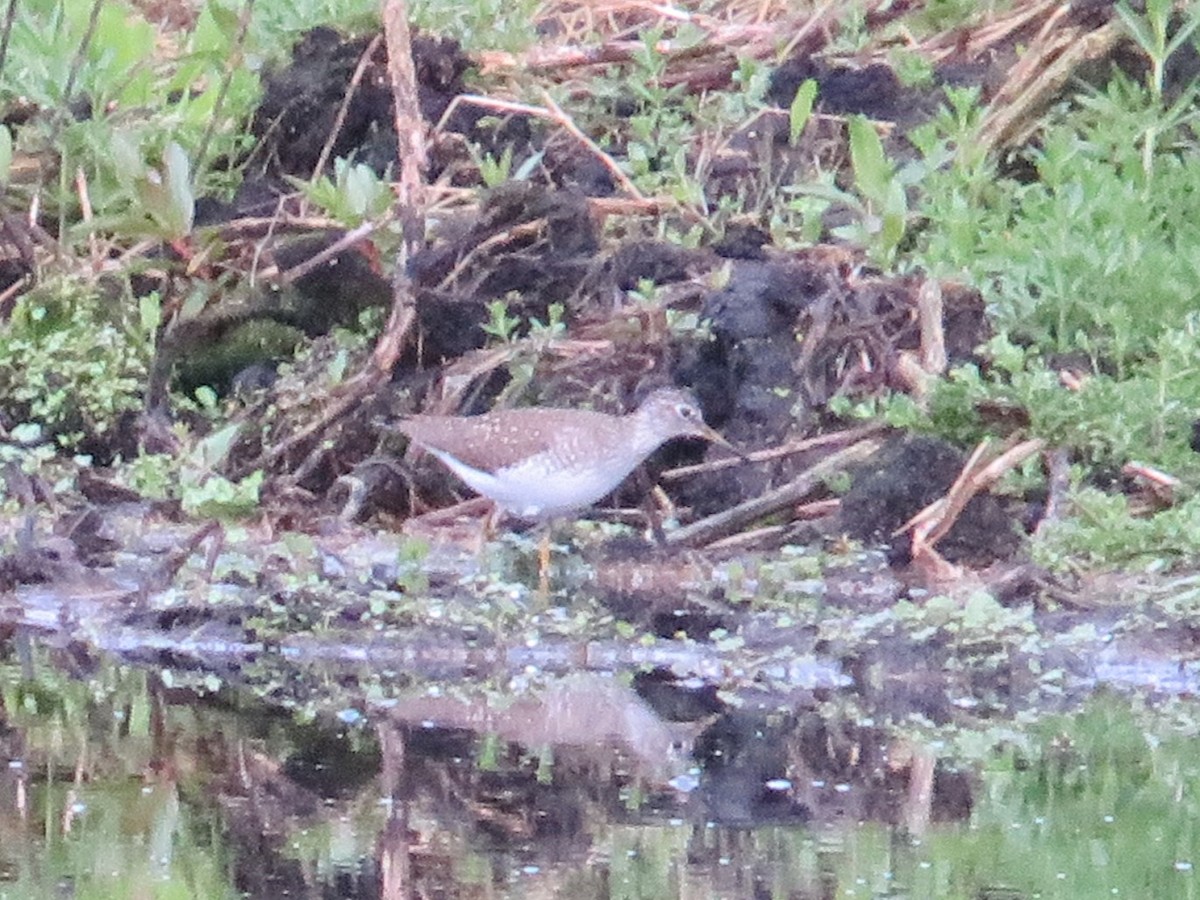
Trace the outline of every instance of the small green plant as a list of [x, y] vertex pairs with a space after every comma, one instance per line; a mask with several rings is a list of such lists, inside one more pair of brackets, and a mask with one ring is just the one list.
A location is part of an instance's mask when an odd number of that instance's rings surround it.
[[13, 24], [6, 65], [0, 75], [0, 93], [9, 96], [21, 96], [45, 109], [64, 109], [69, 102], [86, 96], [97, 113], [107, 107], [124, 108], [152, 104], [156, 95], [155, 73], [148, 61], [155, 59], [155, 32], [153, 26], [130, 6], [117, 0], [106, 0], [93, 11], [92, 4], [64, 3], [54, 0], [29, 0]]
[[871, 33], [867, 26], [867, 5], [858, 0], [853, 1], [842, 5], [835, 37], [828, 50], [831, 55], [847, 54], [852, 55], [864, 50], [870, 41]]
[[218, 472], [237, 438], [241, 425], [235, 424], [221, 428], [199, 441], [179, 467], [179, 498], [184, 511], [193, 516], [232, 519], [249, 516], [258, 509], [260, 491], [265, 475], [260, 469], [237, 481], [231, 481]]
[[476, 162], [481, 179], [487, 188], [494, 188], [508, 181], [510, 177], [512, 166], [513, 151], [511, 146], [506, 146], [498, 159], [490, 154], [483, 154], [472, 146], [472, 155]]
[[651, 309], [657, 308], [662, 303], [658, 285], [651, 279], [642, 278], [638, 282], [636, 288], [627, 292], [627, 296], [636, 306]]
[[966, 446], [977, 442], [988, 433], [986, 408], [1020, 410], [1029, 419], [1028, 433], [1071, 451], [1076, 459], [1092, 468], [1115, 469], [1132, 458], [1200, 481], [1200, 458], [1189, 447], [1191, 424], [1195, 416], [1192, 400], [1200, 390], [1200, 349], [1196, 348], [1200, 324], [1193, 318], [1186, 328], [1162, 334], [1144, 360], [1118, 378], [1097, 371], [1086, 375], [1076, 390], [1064, 388], [1058, 372], [1035, 348], [1016, 345], [1002, 334], [982, 348], [990, 363], [985, 371], [972, 364], [956, 367], [930, 392], [927, 411], [920, 410], [907, 398], [894, 398], [886, 404], [884, 416], [898, 427], [929, 428]]
[[875, 262], [882, 266], [891, 266], [906, 233], [909, 215], [907, 187], [921, 179], [926, 172], [925, 166], [915, 165], [901, 168], [889, 160], [873, 124], [863, 116], [853, 116], [848, 123], [853, 181], [853, 192], [843, 190], [834, 185], [832, 175], [818, 176], [817, 182], [791, 186], [784, 191], [794, 198], [790, 207], [805, 219], [805, 235], [819, 234], [821, 217], [831, 205], [846, 206], [856, 214], [852, 225], [835, 229], [834, 234], [864, 247]]
[[743, 119], [760, 107], [770, 85], [771, 68], [763, 63], [747, 56], [738, 59], [737, 68], [732, 75], [733, 82], [739, 89], [718, 98], [722, 103], [722, 121], [737, 121]]
[[[48, 211], [59, 218], [61, 231], [77, 238], [105, 228], [137, 238], [149, 236], [178, 237], [189, 232], [192, 193], [208, 193], [229, 182], [230, 174], [209, 172], [207, 160], [238, 158], [250, 139], [241, 126], [258, 98], [259, 80], [254, 66], [234, 64], [246, 55], [236, 15], [226, 15], [216, 0], [202, 8], [193, 32], [178, 37], [178, 53], [163, 55], [157, 45], [157, 31], [140, 12], [121, 0], [103, 0], [96, 5], [34, 0], [24, 6], [13, 28], [0, 81], [0, 101], [34, 105], [40, 112], [15, 133], [18, 149], [33, 156], [58, 155], [59, 190], [41, 192]], [[70, 228], [81, 212], [76, 177], [85, 185], [94, 216], [88, 228]]]
[[889, 62], [898, 79], [904, 86], [926, 88], [934, 85], [935, 75], [934, 67], [924, 55], [903, 48], [899, 48], [889, 53]]
[[488, 303], [489, 321], [481, 326], [483, 331], [503, 344], [510, 343], [514, 340], [521, 325], [520, 317], [511, 315], [508, 300], [496, 300]]
[[482, 326], [484, 331], [502, 343], [518, 349], [507, 362], [511, 380], [505, 392], [506, 396], [516, 396], [525, 390], [533, 380], [539, 359], [552, 342], [562, 337], [566, 331], [566, 325], [563, 319], [565, 308], [562, 304], [550, 304], [546, 322], [531, 316], [528, 320], [528, 340], [516, 344], [523, 324], [519, 316], [511, 315], [507, 301], [497, 300], [488, 305], [491, 316], [490, 322]]
[[920, 34], [950, 30], [963, 27], [972, 22], [989, 21], [1012, 5], [1007, 2], [986, 2], [982, 3], [977, 0], [932, 0], [921, 5], [918, 12], [907, 19]]
[[[691, 166], [688, 150], [696, 131], [697, 103], [683, 84], [667, 85], [664, 79], [668, 61], [660, 47], [666, 33], [662, 27], [644, 30], [632, 53], [634, 72], [620, 84], [632, 97], [637, 110], [621, 124], [625, 130], [625, 166], [635, 185], [648, 194], [666, 193], [682, 203], [694, 206], [703, 205], [703, 187]], [[673, 42], [678, 49], [703, 37], [694, 27], [684, 25], [675, 31]]]
[[[526, 181], [531, 178], [544, 159], [545, 152], [540, 150], [531, 154], [514, 169], [513, 149], [511, 145], [506, 145], [499, 158], [489, 153], [485, 153], [474, 145], [470, 145], [469, 150], [478, 170], [485, 187], [494, 188], [509, 181]], [[490, 121], [485, 118], [479, 125], [483, 126]], [[498, 119], [494, 124], [498, 127]]]
[[674, 309], [666, 306], [664, 296], [659, 286], [651, 279], [640, 279], [636, 288], [627, 292], [627, 296], [636, 308], [654, 312], [661, 310], [672, 333], [707, 340], [712, 338], [710, 324], [707, 319], [702, 321], [697, 311]]
[[535, 317], [530, 317], [529, 323], [530, 329], [530, 336], [535, 343], [543, 346], [554, 340], [559, 339], [565, 335], [566, 325], [563, 319], [565, 308], [561, 303], [549, 304], [547, 312], [547, 320], [543, 322]]
[[136, 491], [144, 498], [155, 500], [165, 500], [173, 498], [178, 487], [178, 462], [174, 457], [168, 454], [141, 453], [120, 465], [121, 474], [130, 488]]
[[330, 216], [349, 227], [357, 226], [365, 221], [377, 219], [387, 214], [392, 205], [394, 197], [386, 181], [382, 179], [368, 166], [340, 158], [335, 160], [333, 177], [321, 176], [310, 183], [292, 179], [305, 193], [309, 200], [326, 211]]
[[[20, 299], [9, 326], [0, 335], [0, 405], [19, 420], [38, 424], [64, 448], [75, 448], [87, 439], [107, 435], [117, 426], [123, 415], [141, 408], [143, 389], [153, 348], [153, 331], [143, 330], [141, 317], [127, 319], [120, 311], [140, 308], [126, 297], [115, 303], [96, 287], [72, 281], [50, 281]], [[144, 314], [153, 318], [148, 305]]]
[[[1200, 25], [1200, 11], [1192, 4], [1184, 4], [1180, 21], [1176, 22], [1174, 33], [1168, 34], [1176, 11], [1176, 4], [1171, 0], [1146, 0], [1144, 14], [1138, 14], [1126, 0], [1120, 0], [1115, 8], [1127, 30], [1147, 56], [1151, 66], [1148, 75], [1148, 86], [1155, 104], [1161, 104], [1165, 85], [1166, 66], [1169, 58], [1187, 43]], [[1193, 84], [1184, 94], [1191, 94], [1195, 88]]]
[[1047, 524], [1033, 545], [1034, 559], [1047, 567], [1060, 570], [1073, 567], [1118, 566], [1158, 572], [1182, 566], [1192, 569], [1200, 557], [1200, 497], [1191, 497], [1153, 515], [1132, 515], [1126, 496], [1106, 492], [1094, 487], [1076, 487], [1071, 494], [1072, 515]]
[[864, 117], [854, 116], [849, 121], [849, 139], [855, 187], [863, 201], [862, 216], [859, 225], [861, 235], [875, 237], [867, 242], [878, 262], [890, 264], [905, 233], [908, 207], [905, 185], [898, 175], [897, 167], [887, 159], [882, 143], [874, 125]]
[[134, 148], [119, 140], [115, 145], [118, 179], [130, 198], [129, 217], [138, 217], [125, 228], [126, 233], [142, 233], [168, 240], [182, 239], [192, 231], [195, 200], [193, 195], [191, 169], [188, 158], [178, 143], [169, 141], [163, 153], [161, 168], [145, 165]]
[[[541, 3], [535, 0], [473, 0], [469, 3], [446, 3], [439, 0], [418, 0], [408, 6], [415, 23], [432, 32], [451, 34], [469, 50], [477, 49], [519, 51], [524, 49], [534, 42]], [[379, 5], [371, 0], [358, 0], [359, 4], [377, 16]], [[337, 17], [318, 19], [307, 18], [300, 21], [343, 21]], [[338, 0], [345, 5], [353, 0]], [[332, 5], [335, 0], [323, 0]]]
[[164, 454], [140, 454], [124, 464], [121, 469], [128, 484], [147, 498], [179, 501], [185, 512], [192, 516], [232, 520], [251, 516], [258, 508], [260, 491], [264, 478], [261, 470], [235, 482], [218, 473], [237, 437], [239, 425], [220, 428], [194, 444], [192, 449], [181, 457]]
[[422, 597], [429, 593], [429, 581], [426, 562], [430, 552], [430, 547], [427, 541], [416, 538], [406, 538], [400, 546], [397, 553], [397, 562], [396, 587], [405, 594], [414, 597]]

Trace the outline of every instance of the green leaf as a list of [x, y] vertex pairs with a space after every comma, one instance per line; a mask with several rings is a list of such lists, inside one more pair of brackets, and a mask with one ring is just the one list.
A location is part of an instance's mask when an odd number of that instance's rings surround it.
[[165, 223], [170, 237], [179, 238], [186, 236], [192, 230], [194, 215], [194, 197], [191, 184], [190, 163], [182, 147], [176, 141], [170, 141], [164, 152], [165, 181], [167, 190], [168, 214]]
[[541, 150], [531, 156], [522, 163], [512, 175], [512, 180], [517, 181], [526, 181], [530, 179], [544, 158], [545, 151]]
[[1131, 9], [1126, 2], [1116, 4], [1116, 10], [1131, 35], [1144, 51], [1150, 52], [1155, 43], [1154, 37], [1146, 20]]
[[813, 79], [807, 79], [798, 89], [789, 109], [789, 143], [794, 146], [803, 132], [811, 116], [817, 92], [817, 82]]
[[195, 398], [202, 408], [208, 411], [215, 411], [219, 403], [219, 398], [214, 389], [207, 385], [201, 385], [195, 389], [194, 394]]
[[886, 201], [893, 172], [893, 168], [886, 158], [882, 144], [873, 124], [863, 116], [853, 116], [849, 123], [851, 158], [858, 190], [867, 199], [880, 203]]
[[115, 129], [109, 137], [108, 152], [111, 159], [113, 169], [121, 185], [127, 189], [132, 189], [145, 176], [146, 168], [137, 139], [130, 131], [123, 129]]
[[200, 441], [190, 455], [192, 463], [206, 471], [210, 471], [218, 466], [225, 460], [237, 437], [241, 427], [239, 422], [221, 429], [217, 430]]
[[237, 482], [233, 482], [218, 476], [210, 476], [196, 480], [185, 479], [184, 490], [181, 497], [182, 506], [189, 515], [226, 519], [247, 516], [257, 508], [264, 474], [259, 470]]
[[1178, 49], [1187, 42], [1200, 24], [1200, 13], [1193, 6], [1189, 13], [1189, 18], [1180, 25], [1165, 47], [1165, 54], [1168, 58]]
[[795, 185], [785, 188], [784, 192], [790, 195], [815, 198], [832, 203], [844, 204], [862, 214], [866, 209], [857, 197], [838, 188], [834, 184], [818, 182], [814, 183]]
[[143, 333], [152, 338], [161, 323], [161, 301], [157, 293], [153, 292], [140, 296], [139, 301], [139, 321]]
[[0, 185], [6, 184], [10, 173], [13, 154], [13, 145], [11, 133], [6, 126], [0, 124]]
[[196, 50], [224, 50], [234, 45], [240, 29], [239, 15], [234, 9], [219, 2], [207, 2], [199, 18], [193, 39]]
[[349, 368], [350, 360], [347, 351], [343, 349], [338, 352], [331, 361], [328, 367], [328, 373], [331, 382], [337, 384], [342, 382]]

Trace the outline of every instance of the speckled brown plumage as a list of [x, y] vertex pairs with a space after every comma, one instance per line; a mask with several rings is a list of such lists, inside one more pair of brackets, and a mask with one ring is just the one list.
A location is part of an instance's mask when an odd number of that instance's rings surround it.
[[495, 411], [478, 417], [414, 416], [398, 426], [413, 442], [434, 454], [472, 488], [496, 501], [500, 506], [521, 517], [538, 518], [563, 514], [588, 506], [610, 492], [658, 446], [676, 437], [694, 436], [725, 443], [719, 435], [704, 423], [699, 407], [688, 392], [665, 387], [652, 393], [632, 414], [616, 416], [584, 410], [540, 408]]

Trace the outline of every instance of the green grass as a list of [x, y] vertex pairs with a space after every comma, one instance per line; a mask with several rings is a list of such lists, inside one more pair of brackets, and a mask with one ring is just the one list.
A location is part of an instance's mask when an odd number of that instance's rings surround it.
[[[1200, 556], [1200, 542], [1192, 525], [1200, 512], [1194, 489], [1200, 482], [1200, 456], [1188, 447], [1200, 389], [1200, 226], [1191, 212], [1200, 182], [1200, 160], [1186, 104], [1165, 101], [1153, 71], [1144, 85], [1118, 74], [1104, 87], [1057, 111], [1039, 138], [1040, 148], [1025, 153], [1038, 179], [1001, 175], [989, 161], [971, 171], [957, 163], [932, 173], [920, 183], [923, 229], [907, 262], [980, 287], [999, 335], [988, 347], [986, 368], [962, 367], [936, 386], [926, 414], [901, 400], [891, 406], [893, 420], [932, 429], [966, 443], [984, 437], [990, 426], [977, 411], [986, 402], [1025, 409], [1032, 434], [1070, 451], [1077, 466], [1077, 516], [1046, 534], [1039, 549], [1047, 559], [1136, 564], [1194, 563]], [[1176, 508], [1145, 519], [1133, 519], [1123, 497], [1081, 486], [1111, 484], [1114, 473], [1131, 459], [1161, 467], [1184, 480]], [[1066, 390], [1056, 372], [1068, 360], [1087, 374], [1081, 390]]]

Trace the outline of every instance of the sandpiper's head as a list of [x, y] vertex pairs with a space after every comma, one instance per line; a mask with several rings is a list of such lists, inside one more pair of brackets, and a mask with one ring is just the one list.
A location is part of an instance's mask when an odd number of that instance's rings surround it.
[[729, 442], [704, 422], [703, 415], [696, 398], [688, 391], [672, 387], [663, 387], [655, 390], [644, 399], [633, 415], [639, 420], [639, 430], [648, 435], [653, 435], [659, 444], [674, 438], [691, 436], [703, 438], [733, 449]]

